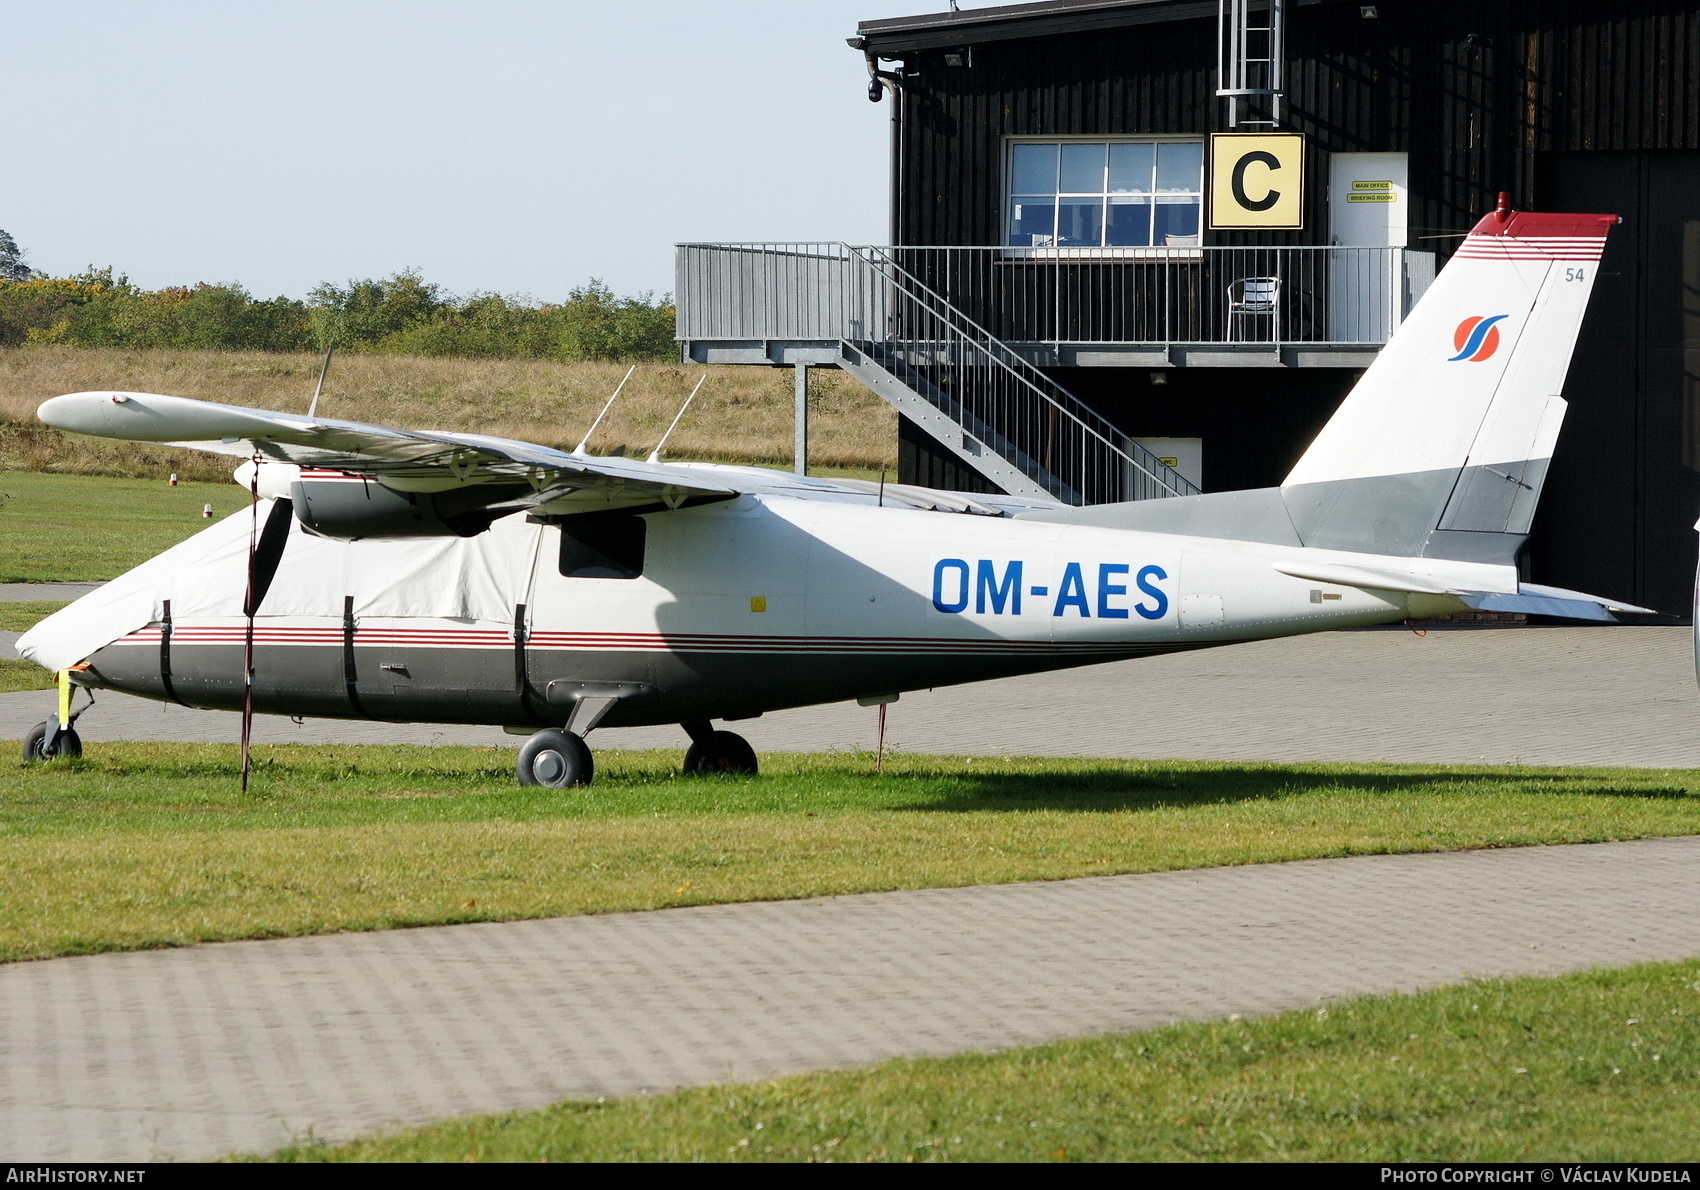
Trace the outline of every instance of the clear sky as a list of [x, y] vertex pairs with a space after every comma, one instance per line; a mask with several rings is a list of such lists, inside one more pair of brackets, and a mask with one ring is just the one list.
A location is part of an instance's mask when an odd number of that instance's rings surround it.
[[239, 0], [148, 0], [142, 3], [58, 1], [7, 6], [0, 97], [0, 227], [14, 234], [34, 267], [58, 275], [108, 263], [142, 286], [238, 280], [260, 296], [303, 296], [318, 281], [385, 275], [410, 265], [457, 294], [479, 289], [554, 299], [594, 275], [621, 292], [672, 289], [671, 243], [685, 239], [885, 239], [886, 105], [868, 102], [863, 58], [844, 44], [858, 20], [945, 10], [948, 0]]

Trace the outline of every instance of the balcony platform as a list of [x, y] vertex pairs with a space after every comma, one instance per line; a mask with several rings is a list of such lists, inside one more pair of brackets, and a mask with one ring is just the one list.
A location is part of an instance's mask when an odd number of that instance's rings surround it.
[[[1366, 368], [1375, 358], [1382, 344], [1309, 342], [1272, 344], [1267, 342], [1130, 343], [1126, 342], [1041, 343], [1013, 342], [1004, 344], [1028, 362], [1039, 367], [1128, 367], [1150, 369], [1196, 367], [1251, 368]], [[693, 338], [681, 340], [681, 357], [685, 362], [707, 365], [805, 366], [837, 366], [840, 350], [838, 340]]]

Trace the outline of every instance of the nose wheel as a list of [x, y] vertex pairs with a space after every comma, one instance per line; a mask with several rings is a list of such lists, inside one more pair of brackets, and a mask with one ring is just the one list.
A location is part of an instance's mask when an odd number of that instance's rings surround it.
[[71, 709], [74, 691], [70, 670], [60, 670], [58, 674], [58, 689], [59, 701], [58, 714], [37, 725], [27, 734], [23, 743], [23, 758], [25, 763], [37, 763], [66, 758], [80, 758], [83, 753], [81, 740], [74, 727], [75, 722], [94, 704], [93, 692], [84, 687], [89, 699], [82, 708], [73, 713]]
[[35, 763], [64, 758], [78, 758], [82, 756], [82, 744], [77, 732], [71, 727], [62, 727], [57, 719], [49, 719], [37, 725], [26, 735], [23, 745], [23, 758], [26, 763]]
[[516, 774], [520, 785], [565, 788], [588, 786], [593, 779], [594, 765], [591, 752], [581, 737], [569, 731], [554, 729], [545, 729], [532, 735], [520, 749], [516, 765]]
[[722, 730], [714, 730], [706, 720], [681, 724], [693, 741], [684, 759], [683, 769], [686, 775], [719, 774], [754, 775], [758, 772], [757, 757], [751, 745], [739, 734]]

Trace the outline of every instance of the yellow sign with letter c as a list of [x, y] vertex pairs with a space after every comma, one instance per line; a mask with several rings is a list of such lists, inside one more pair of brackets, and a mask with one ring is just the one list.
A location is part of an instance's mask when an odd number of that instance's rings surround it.
[[1302, 135], [1294, 133], [1216, 133], [1211, 136], [1211, 197], [1209, 226], [1213, 229], [1297, 229], [1303, 227], [1304, 144]]

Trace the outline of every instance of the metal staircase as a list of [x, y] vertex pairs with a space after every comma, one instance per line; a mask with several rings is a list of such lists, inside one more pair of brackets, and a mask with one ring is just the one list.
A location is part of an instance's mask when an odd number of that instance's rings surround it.
[[1199, 490], [1175, 470], [1138, 445], [903, 267], [900, 248], [848, 247], [849, 258], [868, 290], [877, 293], [883, 308], [883, 337], [846, 340], [843, 367], [1009, 494], [1052, 498], [1072, 505], [1194, 494]]
[[844, 369], [994, 484], [1012, 495], [1084, 504], [1196, 494], [1199, 488], [1102, 418], [903, 266], [901, 249], [840, 244], [712, 245], [680, 245], [679, 337], [687, 341], [709, 338], [748, 343], [767, 362], [831, 363]]

